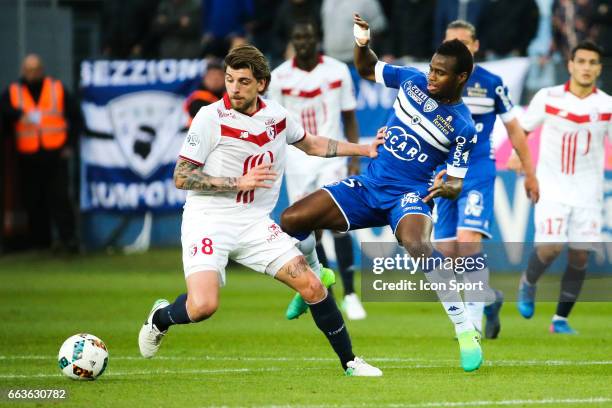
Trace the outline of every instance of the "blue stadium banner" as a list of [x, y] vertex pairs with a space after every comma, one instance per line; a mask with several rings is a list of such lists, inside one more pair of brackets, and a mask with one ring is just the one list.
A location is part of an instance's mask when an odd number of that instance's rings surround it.
[[81, 144], [81, 211], [141, 212], [148, 211], [177, 211], [184, 204], [185, 192], [175, 188], [172, 178], [176, 158], [188, 126], [188, 117], [183, 108], [184, 100], [197, 86], [207, 63], [201, 60], [97, 60], [82, 62], [80, 83], [82, 94], [82, 106], [87, 128]]

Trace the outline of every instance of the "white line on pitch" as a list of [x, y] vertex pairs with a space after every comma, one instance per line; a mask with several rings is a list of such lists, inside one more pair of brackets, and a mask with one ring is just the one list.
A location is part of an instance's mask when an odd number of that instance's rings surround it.
[[[185, 361], [274, 361], [279, 362], [286, 361], [290, 362], [295, 361], [302, 361], [306, 362], [310, 361], [317, 362], [336, 361], [336, 358], [298, 357], [251, 357], [247, 356], [243, 357], [211, 356], [157, 356], [154, 360]], [[536, 366], [540, 365], [547, 366], [565, 366], [569, 365], [576, 366], [612, 365], [612, 360], [577, 361], [573, 360], [501, 360], [485, 360], [485, 365], [494, 366], [522, 366], [520, 365]], [[378, 358], [370, 357], [368, 361], [385, 362], [418, 362], [428, 364], [456, 363], [456, 359], [433, 359], [411, 358], [388, 358], [382, 357]], [[0, 360], [53, 360], [54, 357], [35, 355], [0, 355]], [[143, 360], [140, 356], [113, 356], [111, 352], [111, 360]]]
[[[375, 406], [378, 408], [453, 408], [460, 407], [493, 406], [535, 405], [584, 404], [594, 404], [612, 402], [612, 398], [598, 397], [579, 399], [581, 398], [561, 399], [551, 398], [535, 400], [531, 399], [501, 400], [450, 401], [427, 402], [421, 403], [396, 404], [394, 403], [386, 404], [382, 403], [370, 404], [332, 405], [327, 404], [323, 405], [271, 405], [251, 406], [251, 408], [341, 408], [370, 407]], [[213, 406], [212, 408], [230, 408], [230, 406]]]

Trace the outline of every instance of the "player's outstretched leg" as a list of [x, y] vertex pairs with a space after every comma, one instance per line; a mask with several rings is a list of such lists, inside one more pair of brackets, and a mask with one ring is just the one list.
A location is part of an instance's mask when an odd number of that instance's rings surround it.
[[159, 310], [169, 306], [169, 302], [165, 299], [157, 299], [154, 303], [146, 319], [139, 332], [138, 342], [141, 355], [145, 358], [152, 358], [158, 351], [162, 341], [163, 337], [167, 332], [167, 328], [164, 330], [160, 330], [153, 322], [153, 317]]
[[494, 302], [484, 307], [484, 314], [486, 318], [485, 331], [485, 337], [488, 339], [496, 339], [498, 336], [501, 329], [501, 324], [499, 316], [504, 300], [503, 294], [500, 290], [494, 289], [493, 290], [495, 294], [495, 298]]
[[308, 304], [316, 325], [327, 338], [334, 351], [338, 357], [346, 375], [353, 376], [382, 376], [381, 370], [367, 363], [362, 359], [354, 355], [349, 334], [341, 314], [333, 298], [329, 294], [318, 278], [309, 267], [304, 257], [298, 256], [289, 261], [276, 273], [275, 278], [281, 281], [300, 293], [303, 298]]
[[453, 271], [442, 269], [441, 265], [445, 264], [445, 258], [443, 254], [433, 248], [429, 239], [432, 227], [431, 219], [424, 214], [409, 214], [403, 216], [398, 223], [396, 229], [396, 238], [412, 257], [423, 259], [424, 264], [422, 268], [428, 281], [440, 288], [436, 293], [448, 317], [454, 325], [460, 348], [460, 360], [462, 368], [467, 372], [477, 370], [483, 362], [482, 350], [480, 344], [480, 337], [466, 313], [465, 306], [460, 294], [455, 290], [451, 290], [450, 280], [456, 279]]
[[[335, 273], [330, 269], [322, 267], [318, 259], [315, 245], [316, 241], [314, 232], [311, 234], [303, 240], [299, 241], [296, 246], [302, 253], [305, 257], [310, 267], [319, 277], [326, 288], [330, 288], [335, 282]], [[286, 318], [289, 320], [295, 319], [307, 312], [308, 306], [300, 294], [296, 293], [286, 309]]]
[[[320, 278], [324, 285], [328, 288], [335, 283], [335, 276], [331, 270], [320, 266], [316, 251], [316, 240], [312, 231], [320, 229], [346, 230], [347, 226], [344, 217], [328, 193], [322, 190], [318, 190], [293, 204], [284, 211], [281, 216], [281, 227], [286, 233], [301, 241], [296, 245], [304, 255], [311, 268]], [[288, 306], [286, 313], [288, 319], [295, 319], [308, 310], [307, 304], [298, 292]]]
[[579, 296], [586, 274], [586, 270], [589, 255], [588, 251], [570, 248], [568, 252], [568, 264], [561, 281], [561, 289], [555, 315], [553, 317], [550, 328], [550, 333], [563, 334], [578, 334], [568, 323], [568, 318]]
[[[536, 287], [537, 282], [551, 262], [557, 256], [551, 254], [552, 259], [545, 261], [547, 262], [542, 261], [537, 248], [532, 253], [529, 259], [527, 268], [520, 280], [518, 293], [517, 306], [519, 312], [524, 318], [529, 319], [534, 315], [535, 309], [535, 298], [537, 286]], [[552, 245], [546, 252], [554, 251], [554, 247]]]
[[[483, 356], [480, 344], [480, 334], [474, 327], [468, 315], [464, 304], [458, 291], [447, 289], [438, 289], [436, 293], [444, 309], [454, 326], [460, 350], [460, 363], [465, 372], [470, 372], [476, 370], [480, 367], [483, 361]], [[425, 271], [425, 276], [429, 282], [434, 283], [441, 288], [451, 288], [450, 281], [456, 279], [453, 271], [448, 270], [434, 269], [436, 270]], [[443, 257], [443, 255], [435, 250], [429, 258]]]
[[167, 333], [170, 326], [177, 324], [187, 324], [207, 319], [214, 314], [218, 306], [219, 274], [215, 271], [204, 271], [189, 274], [186, 278], [188, 293], [179, 295], [171, 305], [166, 299], [158, 299], [153, 305], [139, 333], [138, 342], [141, 355], [145, 358], [151, 358], [158, 352], [163, 338]]

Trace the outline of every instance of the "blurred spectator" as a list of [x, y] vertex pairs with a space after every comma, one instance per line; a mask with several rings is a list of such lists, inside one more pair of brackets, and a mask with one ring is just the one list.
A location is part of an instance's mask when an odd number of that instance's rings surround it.
[[277, 13], [281, 4], [281, 0], [253, 0], [253, 18], [245, 25], [251, 41], [269, 60], [273, 55], [275, 38], [273, 30], [275, 24]]
[[353, 34], [353, 13], [356, 12], [369, 23], [373, 47], [377, 47], [384, 52], [384, 45], [381, 38], [387, 27], [387, 21], [380, 4], [378, 0], [323, 0], [321, 11], [321, 15], [323, 35], [323, 46], [325, 54], [349, 64], [353, 64], [353, 49], [355, 44]]
[[105, 57], [122, 59], [130, 58], [155, 57], [157, 52], [155, 44], [150, 35], [150, 27], [156, 12], [159, 0], [107, 0], [103, 3], [102, 18], [103, 36], [102, 52]]
[[553, 0], [537, 0], [539, 11], [539, 24], [537, 33], [534, 39], [528, 47], [528, 54], [530, 58], [530, 66], [525, 85], [525, 91], [523, 94], [521, 104], [527, 104], [533, 97], [538, 90], [544, 87], [552, 86], [556, 84], [555, 80], [554, 65], [550, 59], [550, 53], [552, 41], [552, 28], [551, 17]]
[[28, 243], [30, 247], [40, 249], [50, 248], [52, 241], [52, 225], [57, 229], [59, 240], [56, 244], [60, 249], [75, 252], [79, 249], [75, 234], [75, 214], [70, 196], [69, 159], [73, 156], [78, 136], [82, 127], [82, 118], [78, 104], [60, 81], [45, 75], [43, 65], [39, 56], [31, 54], [24, 59], [22, 66], [22, 75], [19, 80], [10, 84], [0, 98], [0, 110], [3, 122], [9, 124], [16, 139], [17, 170], [19, 179], [20, 195], [28, 217], [29, 233]]
[[527, 56], [527, 47], [535, 36], [538, 28], [539, 16], [538, 4], [533, 0], [485, 0], [480, 25], [480, 34], [481, 50], [485, 55], [485, 59], [496, 59], [515, 56]]
[[217, 60], [210, 60], [207, 64], [206, 71], [199, 86], [187, 99], [184, 106], [189, 115], [191, 120], [192, 120], [200, 109], [201, 108], [217, 101], [222, 98], [225, 91], [225, 76], [222, 63]]
[[[553, 38], [553, 51], [559, 52], [565, 61], [569, 60], [571, 50], [580, 42], [584, 40], [594, 40], [596, 36], [596, 28], [591, 24], [591, 20], [594, 9], [594, 5], [592, 0], [555, 0], [553, 4], [552, 16]], [[567, 69], [563, 67], [564, 72]]]
[[595, 27], [591, 24], [591, 20], [593, 12], [593, 0], [554, 0], [552, 10], [552, 43], [550, 55], [553, 59], [555, 71], [555, 82], [560, 83], [568, 80], [567, 63], [570, 58], [570, 52], [578, 43], [584, 40], [592, 40], [595, 36]]
[[[445, 36], [446, 28], [448, 24], [456, 20], [462, 20], [467, 21], [476, 27], [477, 32], [481, 32], [480, 23], [484, 4], [483, 0], [437, 0], [435, 8], [433, 42], [433, 49], [437, 48], [443, 40]], [[513, 30], [519, 29], [514, 26]]]
[[400, 58], [412, 60], [428, 60], [433, 52], [432, 39], [433, 34], [432, 29], [434, 19], [435, 1], [427, 0], [385, 0], [380, 1], [390, 24], [385, 36], [385, 45], [382, 59], [386, 61]]
[[246, 27], [250, 22], [253, 17], [254, 11], [254, 5], [253, 0], [202, 0], [201, 5], [203, 37], [202, 40], [204, 56], [214, 56], [219, 58], [223, 58], [231, 48], [239, 44], [246, 42]]
[[612, 94], [612, 60], [612, 0], [594, 0], [594, 9], [592, 17], [592, 22], [596, 31], [596, 41], [603, 49], [602, 64], [604, 68], [601, 75], [601, 88], [608, 94]]
[[592, 23], [595, 27], [595, 39], [597, 44], [604, 48], [604, 55], [609, 57], [612, 56], [612, 1], [608, 0], [594, 0], [593, 5]]
[[292, 56], [288, 51], [290, 48], [289, 40], [294, 24], [299, 21], [312, 21], [316, 26], [319, 37], [322, 38], [321, 25], [321, 0], [283, 0], [276, 15], [275, 23], [273, 28], [274, 38], [274, 46], [272, 62], [273, 67]]
[[162, 0], [159, 5], [152, 26], [151, 35], [159, 41], [159, 52], [158, 56], [161, 58], [195, 58], [199, 57], [201, 52], [200, 37], [201, 32], [200, 23], [199, 5], [196, 0]]

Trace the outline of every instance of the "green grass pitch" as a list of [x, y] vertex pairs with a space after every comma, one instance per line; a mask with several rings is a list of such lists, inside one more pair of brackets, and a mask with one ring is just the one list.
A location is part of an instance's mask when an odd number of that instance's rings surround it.
[[[356, 353], [384, 370], [383, 378], [345, 378], [335, 356], [309, 315], [292, 322], [284, 320], [284, 309], [291, 295], [289, 289], [270, 278], [235, 267], [227, 271], [227, 285], [221, 292], [221, 308], [210, 320], [197, 324], [172, 328], [156, 358], [147, 361], [138, 356], [137, 333], [154, 299], [161, 297], [173, 298], [185, 289], [179, 249], [168, 249], [130, 256], [100, 254], [61, 260], [42, 255], [11, 255], [0, 260], [0, 406], [125, 407], [296, 406], [307, 407], [405, 407], [538, 406], [587, 407], [612, 406], [612, 303], [579, 303], [571, 318], [579, 336], [554, 336], [547, 331], [554, 303], [538, 303], [535, 317], [527, 322], [519, 316], [513, 303], [507, 303], [502, 310], [502, 331], [499, 340], [483, 342], [485, 364], [475, 373], [465, 373], [459, 368], [458, 351], [452, 328], [439, 303], [367, 303], [368, 319], [348, 324]], [[77, 332], [89, 332], [105, 340], [111, 355], [106, 373], [94, 382], [75, 382], [60, 375], [56, 355], [64, 339]], [[7, 400], [6, 394], [9, 389], [67, 389], [68, 399], [52, 402], [19, 402]]]

